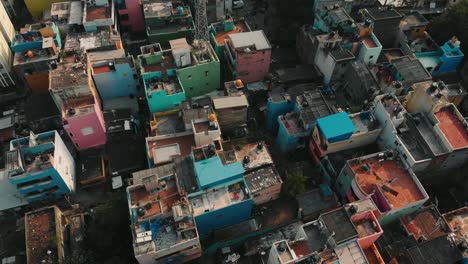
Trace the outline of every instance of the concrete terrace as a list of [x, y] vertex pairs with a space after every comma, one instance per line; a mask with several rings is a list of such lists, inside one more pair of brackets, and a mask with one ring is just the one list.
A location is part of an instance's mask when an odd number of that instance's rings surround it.
[[59, 255], [59, 251], [56, 242], [54, 243], [53, 238], [57, 239], [55, 216], [55, 207], [49, 207], [28, 213], [27, 213], [25, 217], [26, 249], [26, 253], [29, 264], [44, 263], [58, 263], [59, 259], [64, 257]]
[[425, 199], [427, 195], [420, 185], [417, 179], [400, 161], [394, 160], [381, 160], [376, 156], [363, 159], [357, 159], [348, 162], [355, 175], [356, 185], [365, 196], [372, 194], [377, 189], [383, 196], [391, 209], [396, 209], [401, 208], [418, 201]]
[[441, 130], [452, 147], [452, 148], [457, 149], [468, 148], [468, 127], [467, 122], [457, 115], [454, 111], [453, 106], [449, 106], [451, 107], [446, 107], [435, 113], [434, 113], [439, 123], [438, 125]]
[[232, 34], [246, 32], [250, 31], [249, 27], [245, 21], [241, 20], [236, 22], [233, 29], [229, 31], [225, 31], [223, 23], [220, 23], [212, 24], [212, 26], [216, 32], [216, 34], [214, 34], [215, 39], [218, 46], [223, 46], [225, 45], [225, 41], [231, 33]]

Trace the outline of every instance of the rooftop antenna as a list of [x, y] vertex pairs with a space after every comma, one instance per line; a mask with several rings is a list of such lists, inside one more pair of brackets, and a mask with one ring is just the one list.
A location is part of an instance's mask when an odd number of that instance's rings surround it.
[[195, 25], [195, 33], [194, 46], [196, 50], [197, 55], [201, 57], [200, 50], [201, 51], [205, 50], [207, 41], [208, 41], [208, 26], [206, 8], [206, 0], [195, 0], [195, 8], [196, 12]]

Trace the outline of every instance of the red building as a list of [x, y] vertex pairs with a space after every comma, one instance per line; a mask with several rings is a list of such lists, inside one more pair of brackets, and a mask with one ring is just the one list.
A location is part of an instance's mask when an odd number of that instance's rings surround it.
[[121, 27], [125, 28], [132, 32], [144, 32], [144, 19], [141, 5], [140, 0], [121, 0], [117, 1], [117, 5], [120, 23]]

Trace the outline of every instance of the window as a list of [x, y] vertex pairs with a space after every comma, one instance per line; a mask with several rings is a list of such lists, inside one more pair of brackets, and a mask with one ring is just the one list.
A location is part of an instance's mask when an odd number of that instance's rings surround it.
[[84, 127], [86, 128], [82, 128], [81, 131], [82, 135], [85, 136], [86, 136], [94, 134], [94, 131], [92, 127]]
[[75, 143], [76, 147], [79, 148], [79, 144], [77, 143]]
[[192, 79], [192, 75], [188, 75], [187, 77], [190, 81]]
[[209, 71], [205, 71], [205, 76], [208, 77]]
[[72, 132], [69, 133], [70, 137], [73, 137], [74, 136]]
[[372, 54], [370, 57], [369, 55], [369, 59], [373, 59], [374, 57]]
[[129, 15], [127, 14], [121, 14], [120, 18], [122, 22], [123, 21], [128, 21], [129, 19]]

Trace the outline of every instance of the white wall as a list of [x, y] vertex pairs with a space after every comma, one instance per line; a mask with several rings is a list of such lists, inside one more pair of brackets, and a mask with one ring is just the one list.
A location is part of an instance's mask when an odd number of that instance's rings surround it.
[[68, 187], [73, 193], [76, 188], [75, 173], [75, 162], [69, 151], [58, 133], [55, 130], [55, 138], [54, 143], [55, 147], [54, 152], [54, 162], [53, 166], [58, 172], [61, 176]]
[[327, 84], [330, 82], [335, 66], [335, 62], [330, 53], [325, 53], [324, 50], [319, 48], [315, 60], [315, 64], [319, 69], [322, 73], [324, 77], [324, 83]]

